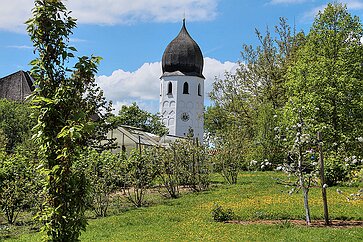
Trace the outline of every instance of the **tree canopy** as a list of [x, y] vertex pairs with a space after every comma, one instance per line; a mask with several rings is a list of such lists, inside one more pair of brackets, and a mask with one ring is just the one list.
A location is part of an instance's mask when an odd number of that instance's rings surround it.
[[168, 132], [165, 126], [160, 120], [159, 116], [155, 114], [152, 114], [146, 111], [141, 109], [134, 101], [130, 106], [123, 105], [119, 111], [118, 115], [110, 119], [111, 123], [116, 126], [121, 125], [126, 125], [136, 127], [142, 129], [147, 132], [148, 132], [162, 136]]

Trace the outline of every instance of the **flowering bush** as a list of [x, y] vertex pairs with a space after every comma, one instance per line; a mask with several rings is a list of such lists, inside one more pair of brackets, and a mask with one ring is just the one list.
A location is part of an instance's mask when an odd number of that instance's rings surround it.
[[341, 157], [327, 157], [325, 160], [325, 170], [326, 184], [332, 186], [342, 182], [348, 182], [348, 184], [352, 184], [360, 181], [359, 173], [363, 168], [363, 160], [356, 156], [350, 156], [345, 158]]
[[256, 170], [265, 171], [272, 170], [273, 168], [273, 164], [266, 159], [264, 161], [260, 162], [259, 162], [255, 160], [251, 160], [248, 165], [248, 169], [251, 170], [258, 171]]

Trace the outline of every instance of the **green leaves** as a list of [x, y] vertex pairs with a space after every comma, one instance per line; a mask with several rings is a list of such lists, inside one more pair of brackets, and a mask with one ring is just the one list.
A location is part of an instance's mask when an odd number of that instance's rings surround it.
[[158, 115], [152, 114], [146, 111], [139, 108], [135, 102], [129, 106], [123, 105], [120, 110], [118, 116], [113, 117], [108, 120], [116, 126], [121, 125], [126, 125], [135, 127], [140, 128], [148, 132], [161, 136], [165, 135], [168, 131], [164, 124], [162, 124]]
[[[97, 146], [100, 150], [106, 147], [99, 141], [106, 140], [106, 135], [110, 127], [106, 122], [111, 110], [111, 106], [107, 104], [100, 89], [96, 87], [94, 76], [97, 70], [97, 65], [102, 58], [81, 56], [73, 68], [66, 66], [69, 59], [75, 57], [76, 48], [69, 46], [69, 39], [76, 24], [75, 19], [69, 16], [70, 12], [66, 8], [62, 0], [35, 0], [35, 6], [32, 11], [33, 15], [31, 19], [27, 21], [28, 27], [27, 29], [34, 46], [37, 58], [30, 63], [33, 67], [31, 73], [37, 87], [34, 92], [32, 100], [32, 108], [37, 112], [37, 123], [33, 129], [33, 137], [39, 147], [39, 158], [43, 164], [45, 179], [45, 195], [46, 201], [39, 217], [44, 225], [43, 230], [46, 235], [46, 240], [57, 241], [77, 241], [81, 231], [85, 229], [86, 221], [84, 214], [86, 206], [86, 183], [84, 171], [75, 167], [80, 153], [89, 146]], [[111, 140], [106, 148], [110, 147]]]
[[[363, 30], [359, 19], [350, 15], [345, 6], [339, 3], [329, 4], [326, 9], [318, 14], [310, 31], [307, 36], [305, 45], [299, 50], [296, 63], [291, 65], [287, 74], [288, 80], [287, 84], [289, 97], [292, 102], [294, 107], [300, 108], [304, 107], [306, 115], [304, 118], [309, 124], [313, 126], [312, 130], [319, 130], [324, 131], [327, 147], [337, 152], [341, 147], [346, 152], [352, 152], [355, 146], [351, 144], [363, 127], [362, 125], [363, 109], [357, 107], [362, 106], [363, 99], [361, 94], [363, 91], [361, 74], [363, 70], [361, 63], [363, 63], [361, 39], [363, 35]], [[291, 106], [286, 106], [288, 110]]]

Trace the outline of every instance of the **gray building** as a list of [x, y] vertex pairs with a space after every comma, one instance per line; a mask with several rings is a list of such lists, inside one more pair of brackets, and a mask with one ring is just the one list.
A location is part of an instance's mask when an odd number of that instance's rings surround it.
[[21, 101], [25, 100], [25, 98], [31, 94], [34, 89], [33, 82], [33, 80], [29, 73], [21, 70], [15, 73], [9, 75], [0, 79], [0, 99], [5, 99], [3, 98], [10, 100]]

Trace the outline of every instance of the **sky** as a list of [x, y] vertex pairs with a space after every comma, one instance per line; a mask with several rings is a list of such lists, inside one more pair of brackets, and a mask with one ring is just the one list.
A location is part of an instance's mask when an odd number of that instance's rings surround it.
[[[116, 114], [122, 105], [128, 105], [135, 101], [142, 109], [155, 113], [159, 111], [159, 85], [161, 73], [161, 58], [166, 47], [178, 34], [182, 25], [182, 20], [185, 16], [188, 31], [192, 37], [199, 45], [204, 55], [205, 97], [205, 103], [209, 105], [208, 93], [211, 89], [215, 78], [223, 78], [225, 71], [234, 73], [241, 58], [240, 54], [243, 44], [259, 45], [255, 33], [255, 28], [263, 32], [269, 27], [272, 32], [280, 17], [286, 17], [290, 25], [295, 25], [297, 30], [309, 31], [315, 15], [326, 6], [329, 1], [315, 0], [131, 0], [64, 0], [65, 4], [73, 17], [77, 18], [77, 26], [70, 40], [70, 45], [76, 47], [78, 56], [89, 55], [102, 56], [102, 60], [96, 78], [98, 84], [102, 89], [107, 99], [113, 102]], [[31, 41], [27, 34], [25, 22], [31, 15], [31, 10], [34, 4], [32, 0], [0, 0], [0, 78], [20, 70], [27, 71], [31, 69], [29, 62], [35, 58]], [[349, 12], [363, 19], [363, 0], [340, 0], [348, 6]]]

